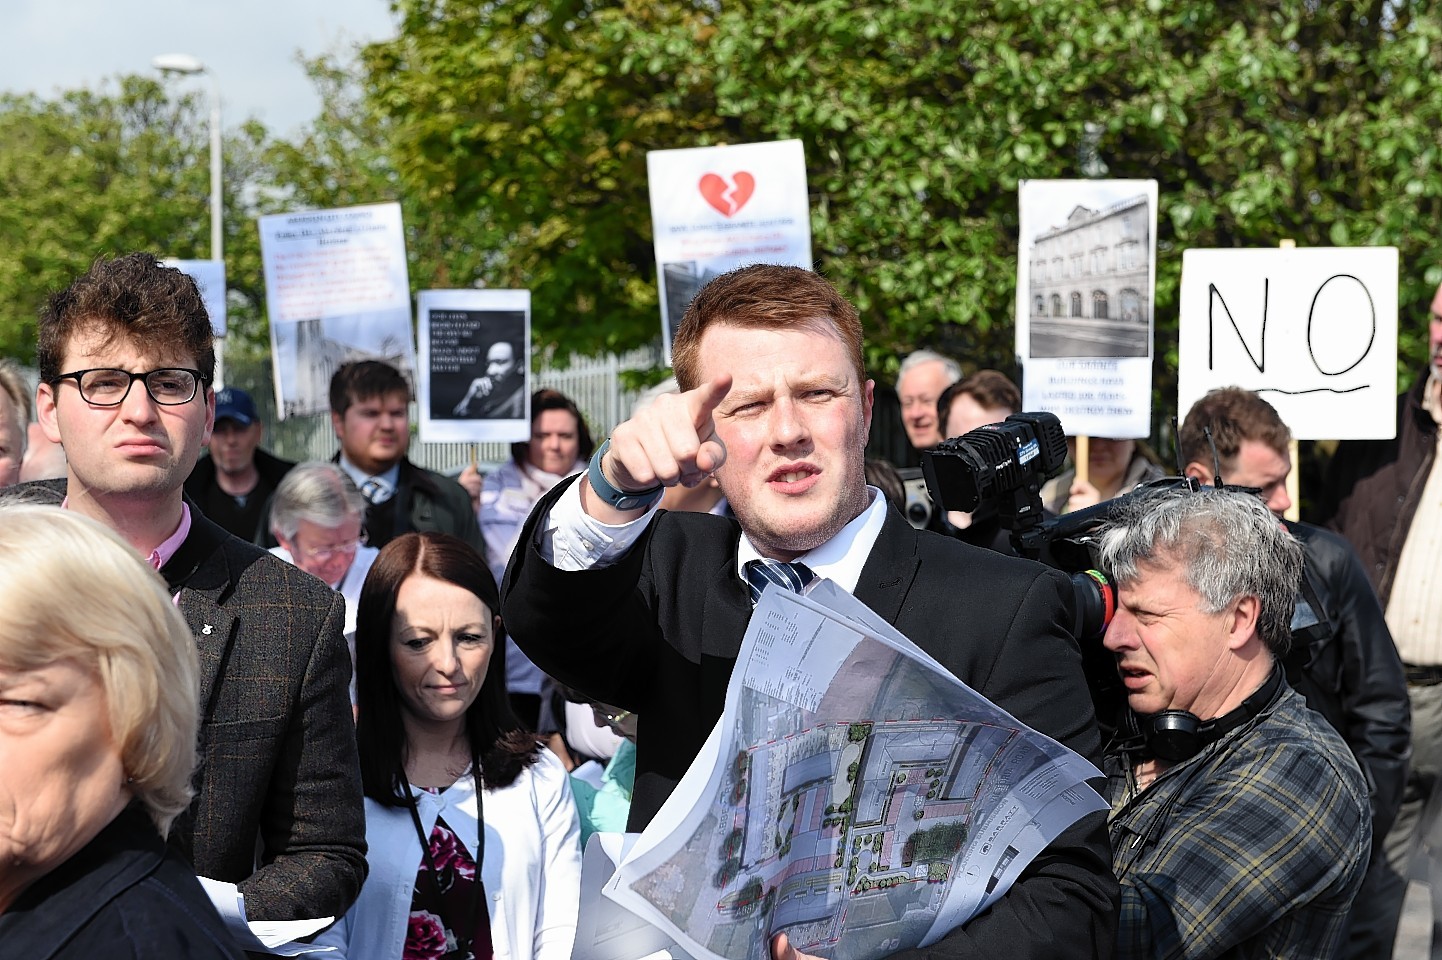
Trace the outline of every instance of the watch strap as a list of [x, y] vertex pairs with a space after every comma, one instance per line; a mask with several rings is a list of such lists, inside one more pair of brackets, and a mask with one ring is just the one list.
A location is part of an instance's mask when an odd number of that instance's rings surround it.
[[588, 481], [592, 491], [602, 500], [614, 508], [625, 511], [649, 508], [661, 499], [664, 492], [664, 485], [659, 484], [641, 491], [631, 492], [618, 489], [606, 477], [602, 468], [602, 462], [611, 445], [609, 437], [597, 450], [590, 462], [588, 470]]

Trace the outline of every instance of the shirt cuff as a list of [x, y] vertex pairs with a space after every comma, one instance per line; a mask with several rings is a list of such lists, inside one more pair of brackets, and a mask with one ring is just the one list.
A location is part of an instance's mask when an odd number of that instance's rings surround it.
[[580, 479], [566, 488], [537, 526], [536, 545], [542, 558], [555, 568], [565, 571], [576, 571], [612, 565], [624, 556], [648, 526], [659, 508], [659, 501], [638, 518], [619, 525], [605, 524], [585, 513], [580, 500]]

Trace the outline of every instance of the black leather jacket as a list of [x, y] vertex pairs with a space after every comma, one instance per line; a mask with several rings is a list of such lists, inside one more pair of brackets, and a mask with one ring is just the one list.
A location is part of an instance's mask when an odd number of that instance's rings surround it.
[[1380, 605], [1355, 550], [1339, 535], [1309, 524], [1287, 522], [1286, 526], [1303, 544], [1305, 561], [1302, 599], [1320, 608], [1310, 624], [1301, 602], [1293, 621], [1293, 648], [1283, 662], [1289, 683], [1341, 734], [1353, 752], [1367, 780], [1373, 814], [1373, 834], [1377, 844], [1385, 837], [1401, 803], [1410, 753], [1410, 710], [1403, 669]]

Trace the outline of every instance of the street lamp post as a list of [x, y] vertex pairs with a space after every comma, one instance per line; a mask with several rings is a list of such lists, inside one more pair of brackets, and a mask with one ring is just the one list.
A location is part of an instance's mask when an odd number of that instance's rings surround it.
[[[213, 72], [199, 58], [186, 54], [165, 54], [153, 58], [152, 66], [162, 72], [189, 75], [204, 75], [208, 82], [210, 107], [210, 225], [211, 231], [210, 254], [212, 260], [223, 262], [223, 215], [221, 121], [219, 88]], [[216, 365], [215, 388], [223, 387], [223, 338], [216, 338]]]

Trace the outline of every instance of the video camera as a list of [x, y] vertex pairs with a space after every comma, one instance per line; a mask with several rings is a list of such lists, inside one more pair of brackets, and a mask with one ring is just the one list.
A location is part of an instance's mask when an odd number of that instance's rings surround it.
[[[1117, 500], [1111, 500], [1059, 517], [1048, 517], [1043, 508], [1040, 491], [1046, 480], [1060, 471], [1068, 455], [1065, 432], [1057, 415], [1044, 412], [1022, 412], [945, 441], [923, 454], [923, 470], [932, 498], [942, 509], [997, 516], [1002, 527], [1011, 531], [1012, 544], [1020, 556], [1040, 561], [1070, 575], [1076, 602], [1077, 619], [1073, 633], [1083, 641], [1100, 639], [1116, 607], [1115, 589], [1108, 574], [1100, 568], [1094, 535], [1115, 512]], [[1168, 478], [1141, 485], [1137, 490], [1200, 489], [1199, 481], [1187, 478]]]
[[[1049, 517], [1044, 510], [1040, 491], [1045, 481], [1060, 471], [1067, 457], [1066, 435], [1055, 414], [1023, 412], [945, 441], [923, 454], [923, 470], [932, 499], [943, 509], [998, 517], [1001, 526], [1011, 531], [1011, 543], [1020, 556], [1039, 561], [1068, 574], [1073, 589], [1075, 616], [1071, 631], [1082, 643], [1083, 666], [1099, 718], [1114, 717], [1125, 702], [1113, 658], [1099, 643], [1116, 610], [1117, 600], [1113, 578], [1100, 565], [1097, 537], [1101, 527], [1117, 513], [1118, 498], [1058, 517]], [[1200, 491], [1202, 484], [1194, 478], [1172, 477], [1144, 483], [1127, 494], [1134, 497], [1175, 489]], [[1227, 489], [1260, 493], [1256, 489], [1227, 485]]]

